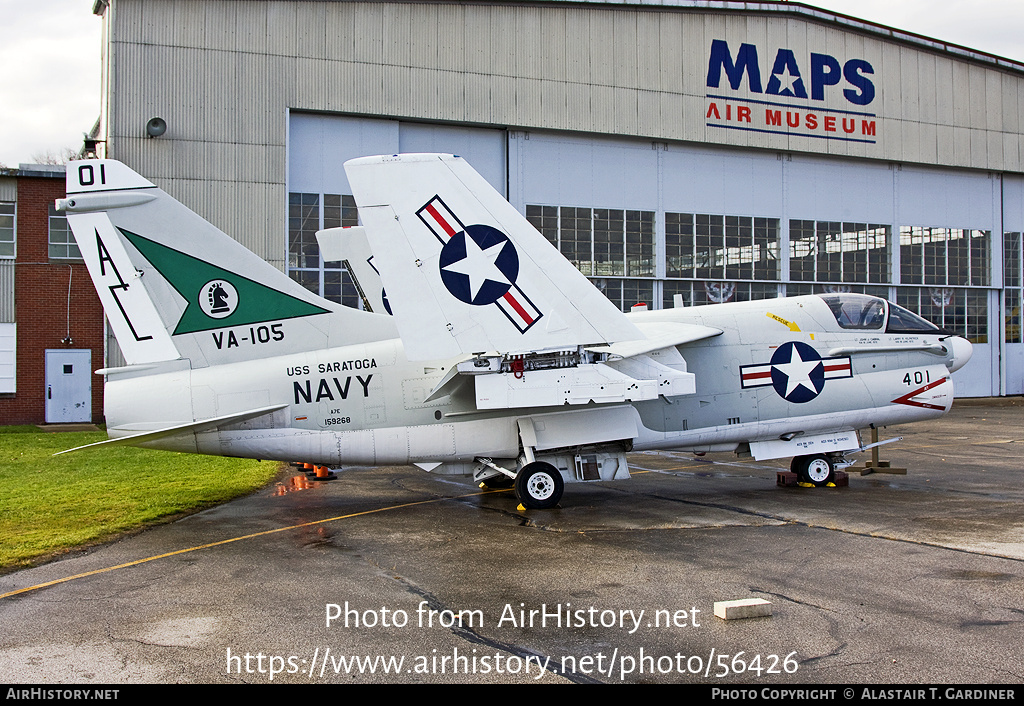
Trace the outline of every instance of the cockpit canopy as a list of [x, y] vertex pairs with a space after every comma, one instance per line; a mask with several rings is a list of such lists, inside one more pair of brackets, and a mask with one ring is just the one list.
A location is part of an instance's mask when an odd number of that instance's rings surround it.
[[925, 319], [904, 308], [880, 298], [867, 295], [851, 293], [819, 294], [826, 303], [842, 329], [854, 330], [875, 331], [890, 333], [912, 333], [945, 334], [946, 332]]

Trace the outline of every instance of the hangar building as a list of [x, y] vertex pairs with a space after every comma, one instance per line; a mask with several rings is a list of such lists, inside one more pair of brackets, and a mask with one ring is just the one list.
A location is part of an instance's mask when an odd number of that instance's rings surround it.
[[[1024, 345], [1021, 338], [1021, 233], [1024, 229], [1024, 64], [796, 3], [699, 0], [467, 2], [236, 0], [96, 0], [95, 12], [106, 18], [102, 150], [127, 163], [315, 292], [358, 306], [358, 296], [340, 262], [322, 262], [313, 235], [318, 228], [355, 222], [356, 213], [341, 163], [352, 157], [393, 152], [440, 151], [462, 154], [617, 304], [626, 310], [637, 301], [660, 307], [842, 290], [883, 295], [974, 341], [974, 360], [956, 376], [959, 395], [1024, 394]], [[150, 139], [145, 126], [155, 116], [166, 122], [166, 133]]]

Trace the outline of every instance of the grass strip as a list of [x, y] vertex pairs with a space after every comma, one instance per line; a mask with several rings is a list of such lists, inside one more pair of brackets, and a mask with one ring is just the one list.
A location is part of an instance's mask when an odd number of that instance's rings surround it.
[[96, 542], [171, 516], [196, 511], [248, 493], [264, 485], [277, 474], [279, 463], [205, 456], [127, 447], [105, 447], [52, 457], [56, 452], [106, 439], [104, 432], [76, 432], [46, 433], [34, 427], [0, 427], [0, 573], [21, 568], [80, 545]]

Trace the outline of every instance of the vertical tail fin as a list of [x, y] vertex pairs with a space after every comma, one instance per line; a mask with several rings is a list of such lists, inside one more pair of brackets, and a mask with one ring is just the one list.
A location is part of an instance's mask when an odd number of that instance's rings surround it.
[[345, 163], [345, 167], [396, 322], [410, 359], [424, 359], [487, 351], [515, 353], [639, 339], [644, 335], [465, 161], [452, 155], [414, 154], [359, 158]]
[[342, 307], [317, 297], [124, 165], [112, 160], [92, 160], [68, 163], [67, 198], [57, 203], [65, 213], [127, 363], [136, 364], [186, 358], [196, 367], [271, 356], [393, 336], [393, 326], [382, 317]]

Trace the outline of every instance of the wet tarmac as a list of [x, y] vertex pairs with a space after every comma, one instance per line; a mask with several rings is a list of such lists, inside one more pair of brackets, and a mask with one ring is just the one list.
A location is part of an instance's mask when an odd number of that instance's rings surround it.
[[[240, 500], [32, 569], [0, 576], [0, 667], [6, 681], [37, 683], [212, 682], [216, 683], [613, 682], [716, 683], [1019, 683], [1024, 681], [1024, 497], [1020, 481], [1024, 442], [1024, 399], [960, 402], [940, 421], [883, 429], [880, 438], [906, 437], [881, 448], [881, 457], [910, 470], [906, 475], [851, 475], [846, 488], [779, 488], [775, 474], [788, 463], [744, 460], [725, 454], [642, 453], [630, 456], [633, 479], [614, 483], [569, 484], [558, 509], [522, 512], [512, 492], [484, 492], [465, 478], [435, 477], [412, 468], [346, 471], [333, 483], [294, 484], [288, 479]], [[715, 601], [760, 597], [772, 603], [772, 616], [727, 622], [712, 615]]]

